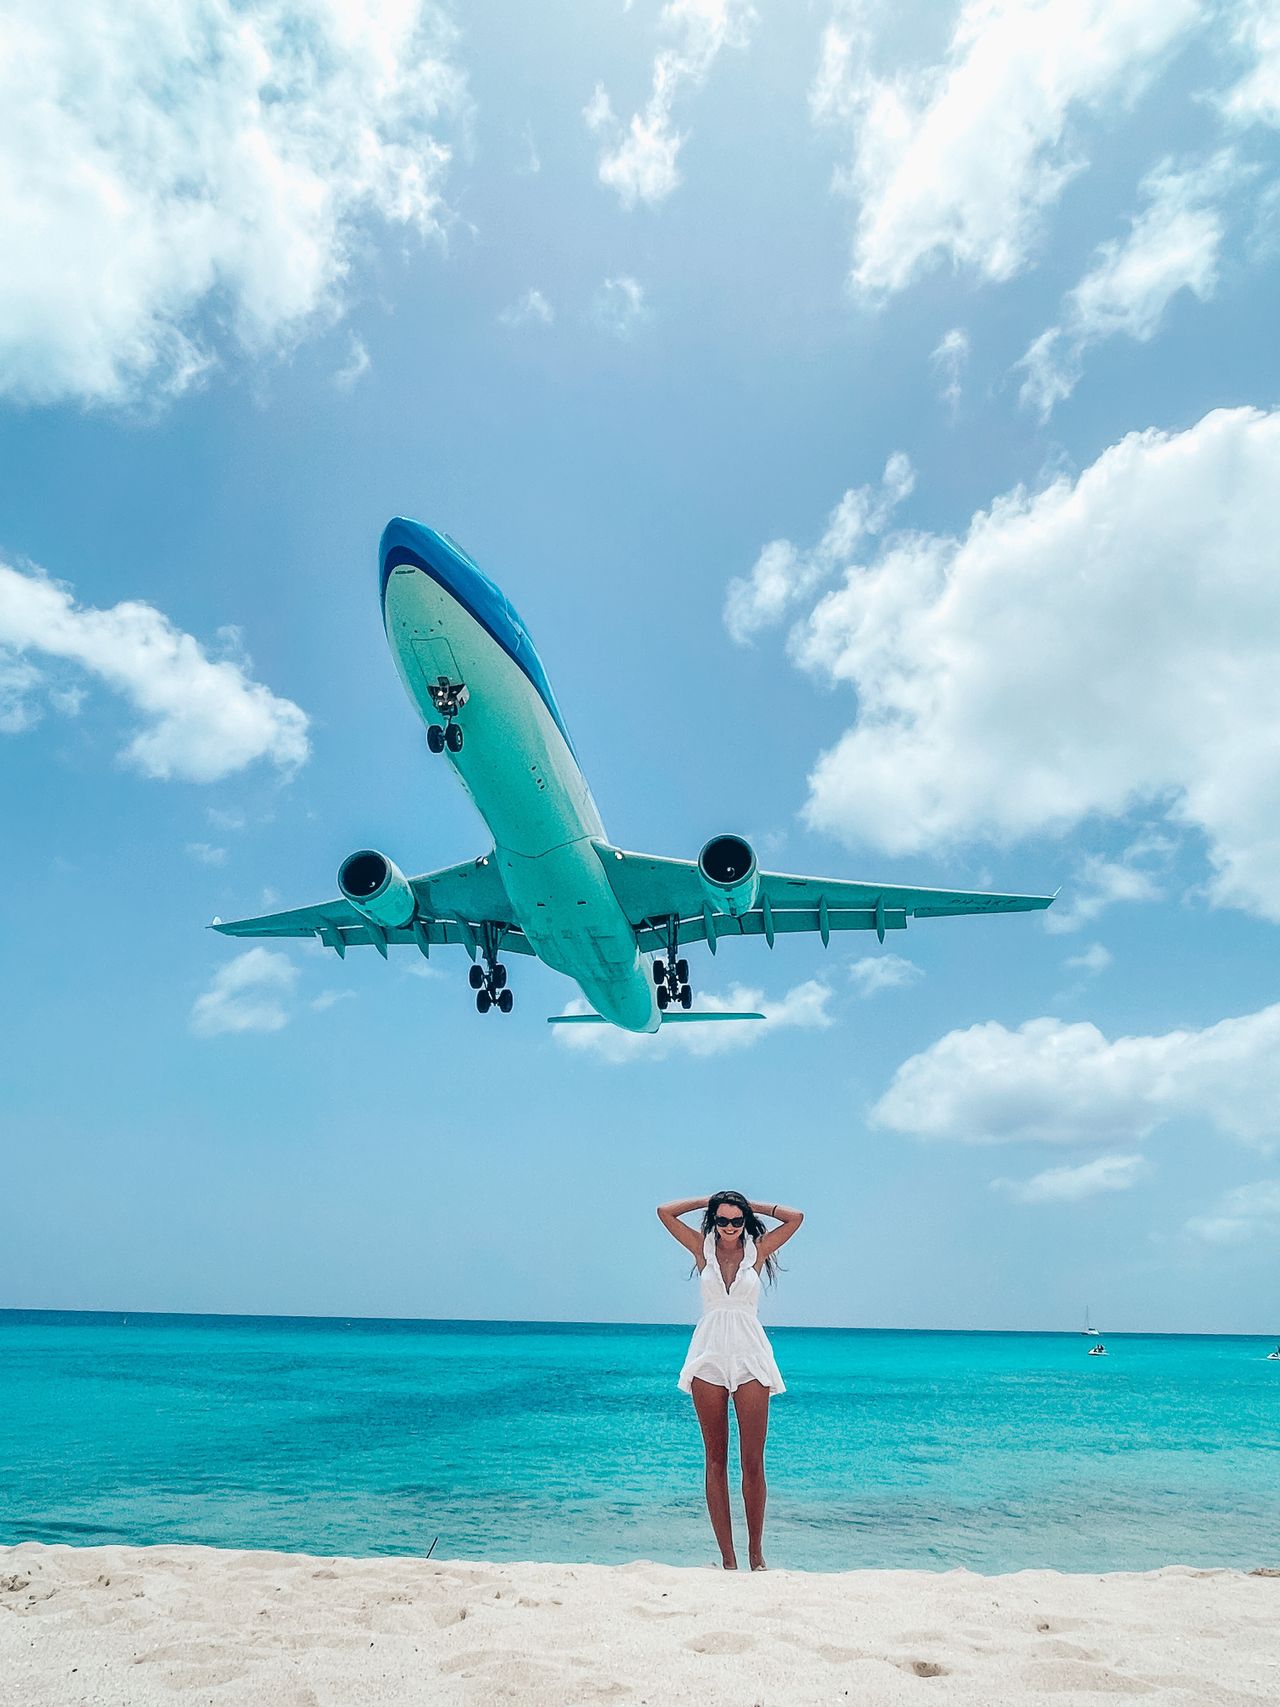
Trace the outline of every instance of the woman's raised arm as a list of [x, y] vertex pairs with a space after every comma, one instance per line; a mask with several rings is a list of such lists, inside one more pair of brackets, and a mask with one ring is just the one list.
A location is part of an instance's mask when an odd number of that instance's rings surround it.
[[658, 1206], [657, 1215], [668, 1232], [697, 1258], [702, 1256], [703, 1240], [701, 1233], [685, 1224], [680, 1218], [684, 1214], [697, 1210], [705, 1210], [709, 1199], [705, 1196], [674, 1201]]
[[756, 1215], [777, 1220], [780, 1224], [767, 1232], [756, 1242], [757, 1265], [772, 1255], [797, 1232], [804, 1218], [802, 1211], [777, 1203], [771, 1204], [752, 1201], [750, 1207]]

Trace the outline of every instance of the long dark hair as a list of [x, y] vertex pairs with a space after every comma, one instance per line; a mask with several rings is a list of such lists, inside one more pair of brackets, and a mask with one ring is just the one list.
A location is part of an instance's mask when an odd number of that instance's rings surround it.
[[[726, 1190], [714, 1193], [709, 1200], [702, 1220], [701, 1229], [704, 1235], [715, 1232], [715, 1219], [718, 1211], [725, 1203], [744, 1216], [744, 1235], [758, 1241], [768, 1230], [755, 1214], [746, 1198], [736, 1191]], [[776, 1281], [778, 1268], [774, 1256], [769, 1256], [764, 1260], [763, 1269], [767, 1282], [771, 1284]]]

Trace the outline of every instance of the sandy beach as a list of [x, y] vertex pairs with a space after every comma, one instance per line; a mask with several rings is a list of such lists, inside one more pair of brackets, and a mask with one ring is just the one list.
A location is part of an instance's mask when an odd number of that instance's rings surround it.
[[6, 1707], [137, 1707], [174, 1701], [281, 1707], [377, 1707], [620, 1702], [775, 1707], [823, 1703], [945, 1703], [950, 1707], [1050, 1698], [1064, 1707], [1134, 1694], [1168, 1705], [1280, 1701], [1280, 1579], [1268, 1575], [1171, 1567], [1155, 1573], [1078, 1576], [1039, 1571], [998, 1577], [900, 1572], [726, 1574], [642, 1562], [622, 1567], [337, 1558], [185, 1547], [69, 1548], [29, 1544], [0, 1550], [0, 1702]]

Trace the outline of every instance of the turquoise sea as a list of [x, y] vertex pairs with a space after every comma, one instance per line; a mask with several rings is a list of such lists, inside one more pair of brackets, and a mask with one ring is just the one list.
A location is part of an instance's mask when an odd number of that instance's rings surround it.
[[[701, 1451], [689, 1401], [673, 1385], [690, 1330], [663, 1326], [343, 1320], [0, 1312], [0, 1541], [186, 1543], [354, 1554], [420, 1552], [497, 1559], [708, 1562], [713, 1554], [701, 1496]], [[1264, 1359], [1273, 1342], [1242, 1338], [1114, 1336], [1106, 1358], [1087, 1358], [1083, 1336], [770, 1329], [789, 1392], [771, 1407], [768, 1550], [772, 1564], [827, 1570], [858, 1567], [1144, 1569], [1175, 1561], [1207, 1566], [1280, 1566], [1280, 1363]]]

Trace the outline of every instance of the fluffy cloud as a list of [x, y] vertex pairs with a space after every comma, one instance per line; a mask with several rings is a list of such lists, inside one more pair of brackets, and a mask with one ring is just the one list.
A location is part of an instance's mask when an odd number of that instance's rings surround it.
[[214, 782], [264, 758], [288, 770], [308, 757], [307, 718], [302, 709], [250, 678], [248, 659], [235, 655], [237, 636], [224, 635], [232, 655], [213, 659], [193, 637], [174, 627], [156, 607], [134, 600], [103, 609], [77, 606], [70, 589], [38, 572], [26, 573], [0, 563], [0, 727], [19, 730], [39, 716], [33, 698], [42, 677], [30, 655], [74, 664], [123, 697], [144, 720], [121, 753], [124, 762], [152, 778]]
[[943, 63], [915, 72], [881, 78], [870, 71], [872, 46], [860, 6], [844, 5], [825, 33], [810, 105], [816, 120], [849, 130], [853, 152], [835, 185], [858, 200], [851, 284], [864, 295], [880, 296], [899, 291], [925, 268], [947, 259], [992, 281], [1007, 279], [1023, 266], [1038, 233], [1041, 215], [1084, 162], [1069, 136], [1069, 121], [1079, 112], [1136, 97], [1166, 50], [1204, 15], [1200, 0], [1003, 0], [965, 0]]
[[1147, 1170], [1148, 1164], [1140, 1154], [1102, 1156], [1078, 1166], [1067, 1166], [1046, 1170], [1026, 1180], [997, 1179], [992, 1182], [993, 1189], [1001, 1190], [1016, 1201], [1025, 1203], [1076, 1202], [1099, 1194], [1127, 1190]]
[[1063, 830], [1094, 814], [1117, 817], [1146, 804], [1203, 833], [1212, 865], [1211, 899], [1280, 921], [1280, 605], [1275, 596], [1274, 542], [1280, 529], [1280, 414], [1235, 408], [1213, 412], [1184, 433], [1136, 432], [1103, 453], [1076, 481], [1062, 478], [1035, 495], [1016, 489], [974, 517], [963, 540], [926, 534], [896, 539], [821, 600], [796, 638], [796, 658], [815, 673], [857, 689], [858, 723], [815, 765], [805, 814], [812, 826], [899, 853], [966, 839]]
[[1273, 1241], [1280, 1233], [1280, 1179], [1267, 1179], [1227, 1191], [1210, 1214], [1191, 1218], [1186, 1224], [1187, 1231], [1209, 1243], [1218, 1244], [1241, 1243], [1258, 1236], [1264, 1236]]
[[519, 298], [499, 313], [498, 320], [503, 326], [514, 329], [529, 325], [550, 326], [554, 320], [554, 311], [551, 304], [541, 291], [531, 287]]
[[[559, 1044], [571, 1050], [593, 1054], [613, 1064], [659, 1059], [678, 1053], [702, 1057], [750, 1048], [769, 1032], [789, 1028], [826, 1029], [835, 1022], [829, 1012], [831, 989], [819, 980], [809, 980], [792, 988], [780, 1000], [767, 1002], [761, 989], [734, 984], [724, 995], [701, 993], [694, 998], [694, 1011], [763, 1011], [764, 1021], [664, 1025], [656, 1035], [635, 1035], [607, 1025], [562, 1026], [555, 1029]], [[585, 1014], [592, 1011], [585, 1001], [576, 997], [563, 1011], [567, 1014]]]
[[1018, 1142], [1087, 1146], [1135, 1143], [1169, 1120], [1193, 1120], [1212, 1132], [1266, 1148], [1280, 1135], [1280, 1004], [1204, 1028], [1109, 1040], [1093, 1025], [1040, 1017], [1013, 1031], [994, 1021], [951, 1032], [902, 1064], [872, 1113], [882, 1127], [921, 1138], [973, 1144]]
[[1232, 156], [1225, 152], [1196, 170], [1176, 171], [1166, 162], [1143, 181], [1147, 207], [1134, 219], [1126, 239], [1100, 245], [1093, 267], [1064, 299], [1062, 320], [1035, 339], [1018, 365], [1027, 372], [1019, 397], [1046, 419], [1056, 403], [1069, 396], [1081, 376], [1084, 352], [1092, 345], [1119, 333], [1146, 343], [1160, 328], [1168, 303], [1179, 291], [1188, 290], [1203, 302], [1214, 294], [1218, 280], [1218, 258], [1226, 224], [1218, 201], [1240, 173]]
[[220, 343], [257, 353], [294, 342], [311, 323], [337, 314], [362, 221], [371, 216], [428, 234], [442, 230], [441, 187], [450, 151], [434, 132], [437, 121], [462, 104], [462, 80], [449, 62], [450, 33], [433, 4], [408, 0], [259, 0], [250, 8], [218, 0], [135, 0], [127, 6], [104, 6], [95, 0], [10, 0], [0, 31], [0, 390], [36, 403], [71, 398], [103, 403], [181, 392], [210, 366]]
[[606, 144], [597, 168], [600, 181], [617, 193], [624, 207], [633, 208], [638, 202], [656, 206], [679, 185], [678, 155], [686, 139], [672, 127], [676, 98], [703, 85], [717, 56], [725, 46], [744, 46], [756, 15], [747, 0], [668, 0], [660, 16], [660, 28], [671, 42], [654, 60], [651, 95], [643, 112], [636, 112], [625, 127], [615, 114], [604, 86], [598, 84], [583, 114], [589, 129]]
[[859, 995], [866, 998], [886, 989], [906, 987], [920, 980], [924, 975], [920, 968], [908, 959], [893, 953], [888, 952], [864, 956], [850, 964], [850, 975]]
[[346, 360], [333, 376], [334, 383], [339, 389], [348, 390], [355, 386], [371, 368], [371, 360], [368, 351], [362, 340], [353, 334], [349, 340], [348, 355]]
[[1273, 0], [1240, 0], [1235, 9], [1234, 43], [1242, 49], [1250, 62], [1248, 70], [1223, 99], [1222, 106], [1227, 118], [1239, 124], [1263, 123], [1280, 126], [1280, 17]]
[[196, 999], [190, 1015], [190, 1030], [199, 1037], [209, 1037], [231, 1033], [280, 1031], [288, 1022], [289, 1012], [286, 1004], [296, 984], [297, 970], [286, 954], [257, 946], [234, 957], [218, 970], [209, 989]]
[[1155, 901], [1164, 895], [1162, 868], [1176, 844], [1169, 838], [1148, 832], [1134, 840], [1116, 860], [1094, 855], [1085, 856], [1064, 887], [1065, 892], [1044, 919], [1045, 929], [1054, 934], [1068, 934], [1096, 920], [1104, 910], [1115, 904]]
[[1068, 957], [1064, 963], [1067, 968], [1082, 971], [1095, 976], [1108, 968], [1112, 963], [1113, 958], [1109, 950], [1099, 943], [1094, 943], [1087, 949], [1076, 955]]
[[826, 528], [817, 545], [805, 552], [783, 538], [769, 542], [761, 551], [749, 575], [729, 582], [723, 618], [731, 637], [740, 644], [749, 643], [760, 630], [779, 623], [792, 607], [848, 563], [867, 537], [883, 532], [894, 509], [914, 488], [915, 475], [908, 456], [899, 452], [889, 456], [878, 489], [868, 485], [847, 490], [828, 518]]
[[941, 382], [940, 394], [954, 416], [958, 410], [961, 396], [961, 382], [968, 363], [971, 348], [969, 336], [963, 328], [952, 328], [942, 338], [931, 354], [931, 361]]
[[627, 275], [619, 275], [605, 280], [594, 298], [592, 310], [596, 322], [604, 331], [621, 340], [627, 340], [643, 323], [649, 315], [643, 288], [636, 279]]

